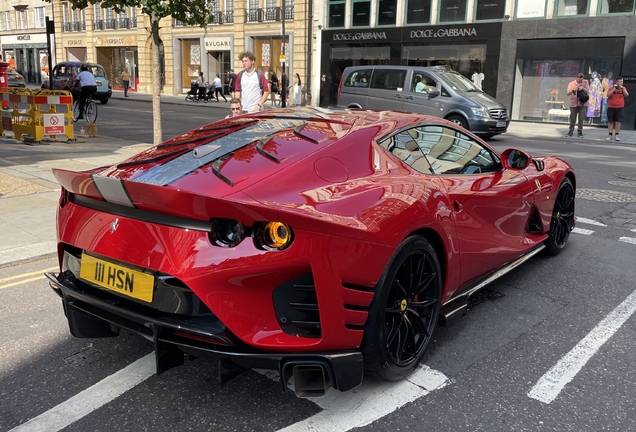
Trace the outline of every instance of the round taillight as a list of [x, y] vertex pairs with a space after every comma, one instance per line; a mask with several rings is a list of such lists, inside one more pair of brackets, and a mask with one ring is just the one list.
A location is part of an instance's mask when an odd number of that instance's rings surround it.
[[243, 225], [238, 221], [230, 219], [217, 219], [212, 222], [212, 225], [210, 235], [212, 242], [219, 246], [226, 247], [233, 247], [239, 244], [243, 239], [245, 235], [245, 230]]
[[288, 225], [281, 222], [267, 222], [259, 225], [256, 231], [254, 239], [257, 247], [268, 250], [282, 250], [288, 247], [293, 242], [293, 233], [291, 229]]

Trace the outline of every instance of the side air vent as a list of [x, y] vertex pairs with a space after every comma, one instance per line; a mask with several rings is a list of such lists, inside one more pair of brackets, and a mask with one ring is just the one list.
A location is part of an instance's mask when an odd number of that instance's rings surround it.
[[533, 234], [539, 234], [543, 232], [541, 221], [537, 208], [533, 208], [533, 210], [527, 226], [527, 232]]
[[319, 310], [316, 292], [312, 274], [307, 273], [286, 282], [276, 288], [273, 294], [273, 299], [275, 312], [282, 330], [286, 333], [295, 336], [314, 338], [319, 338], [322, 336]]

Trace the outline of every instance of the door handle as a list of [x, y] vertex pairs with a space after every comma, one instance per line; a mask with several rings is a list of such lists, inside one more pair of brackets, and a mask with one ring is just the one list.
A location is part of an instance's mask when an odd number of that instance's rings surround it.
[[463, 209], [463, 205], [456, 200], [453, 201], [454, 208], [456, 212], [461, 212]]
[[399, 95], [395, 95], [394, 98], [398, 99], [402, 99], [403, 97]]
[[408, 96], [404, 98], [408, 100], [413, 100], [413, 97], [412, 96]]

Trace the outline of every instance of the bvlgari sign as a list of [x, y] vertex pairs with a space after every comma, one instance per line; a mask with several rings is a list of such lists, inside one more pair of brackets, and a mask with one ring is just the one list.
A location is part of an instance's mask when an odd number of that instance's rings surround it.
[[435, 30], [428, 29], [412, 30], [411, 29], [410, 36], [412, 39], [423, 38], [431, 38], [454, 37], [460, 37], [477, 36], [476, 30], [473, 26], [469, 28], [447, 28]]
[[205, 51], [230, 51], [232, 47], [232, 36], [216, 36], [214, 37], [204, 37]]

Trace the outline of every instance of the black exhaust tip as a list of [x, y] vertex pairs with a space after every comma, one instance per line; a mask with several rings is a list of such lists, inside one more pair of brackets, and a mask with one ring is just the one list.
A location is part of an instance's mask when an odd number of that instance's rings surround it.
[[293, 367], [294, 389], [296, 396], [302, 398], [307, 398], [320, 397], [324, 396], [327, 391], [331, 386], [329, 376], [322, 365], [314, 364], [309, 364], [305, 365], [297, 365]]

